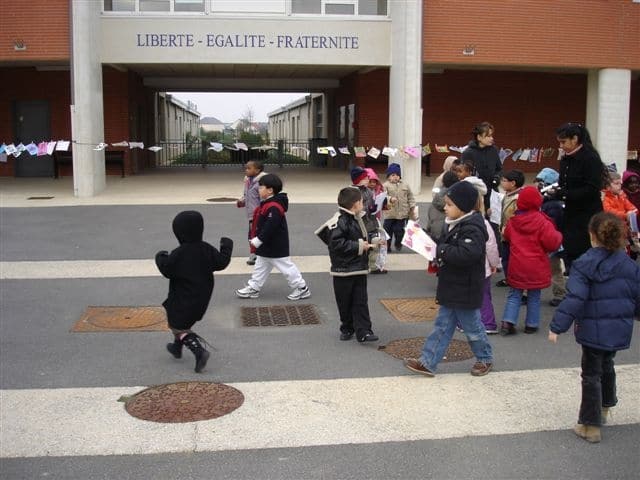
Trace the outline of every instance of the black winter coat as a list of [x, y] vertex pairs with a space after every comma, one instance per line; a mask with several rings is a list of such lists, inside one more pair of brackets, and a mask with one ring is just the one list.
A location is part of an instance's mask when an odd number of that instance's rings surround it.
[[[256, 250], [256, 254], [264, 257], [275, 258], [281, 258], [290, 256], [289, 238], [287, 220], [284, 212], [288, 211], [288, 198], [286, 193], [281, 192], [261, 201], [260, 206], [255, 209], [254, 216], [254, 222], [256, 235], [262, 243]], [[273, 202], [280, 204], [280, 209], [274, 205], [268, 206]]]
[[367, 240], [367, 235], [366, 228], [362, 219], [356, 216], [350, 211], [340, 207], [340, 214], [333, 228], [329, 225], [328, 245], [331, 264], [331, 275], [338, 276], [366, 275], [368, 272], [368, 251], [364, 251], [364, 245]]
[[485, 184], [487, 188], [487, 192], [484, 197], [484, 201], [485, 209], [489, 209], [491, 192], [494, 186], [493, 182], [496, 177], [502, 170], [502, 164], [499, 157], [498, 151], [494, 145], [481, 149], [476, 140], [472, 140], [462, 154], [461, 159], [462, 162], [471, 162], [475, 166], [476, 174]]
[[437, 248], [438, 282], [436, 296], [438, 303], [450, 308], [473, 309], [480, 308], [482, 301], [485, 272], [486, 243], [489, 239], [484, 220], [479, 212], [473, 212], [443, 234]]
[[157, 253], [155, 258], [156, 264], [162, 275], [170, 280], [168, 298], [162, 303], [166, 310], [169, 326], [178, 329], [190, 329], [195, 322], [201, 320], [208, 308], [214, 285], [213, 272], [225, 269], [230, 262], [233, 246], [233, 240], [223, 237], [220, 241], [220, 251], [202, 240], [203, 232], [203, 219], [199, 212], [193, 211], [186, 211], [178, 214], [173, 221], [173, 231], [181, 245], [169, 254], [166, 250]]
[[563, 246], [567, 255], [573, 258], [578, 257], [591, 248], [588, 230], [588, 223], [593, 215], [603, 210], [600, 193], [603, 182], [603, 165], [599, 158], [592, 152], [583, 147], [572, 155], [564, 155], [560, 162], [560, 176], [559, 185], [561, 189], [560, 193], [565, 199], [563, 234]]

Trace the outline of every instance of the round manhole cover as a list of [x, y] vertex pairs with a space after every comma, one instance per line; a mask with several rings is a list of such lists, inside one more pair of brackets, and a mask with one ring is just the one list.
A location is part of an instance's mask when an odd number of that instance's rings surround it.
[[[413, 338], [394, 340], [383, 346], [377, 348], [394, 357], [402, 360], [406, 358], [419, 358], [425, 341], [425, 337], [413, 337]], [[467, 342], [459, 340], [453, 339], [450, 344], [442, 360], [444, 362], [452, 362], [466, 360], [474, 357], [473, 353], [470, 348]]]
[[166, 321], [161, 307], [150, 308], [140, 307], [136, 308], [132, 307], [106, 307], [104, 308], [94, 308], [90, 313], [87, 319], [87, 323], [99, 328], [118, 329], [137, 329], [165, 322]]
[[131, 397], [126, 401], [125, 408], [129, 414], [143, 420], [164, 423], [181, 423], [214, 419], [230, 413], [243, 404], [245, 398], [240, 391], [227, 385], [208, 382], [180, 382], [147, 388]]

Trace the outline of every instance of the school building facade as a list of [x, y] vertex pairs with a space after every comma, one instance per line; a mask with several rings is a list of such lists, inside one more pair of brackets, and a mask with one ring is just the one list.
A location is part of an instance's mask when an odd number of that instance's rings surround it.
[[[105, 188], [105, 175], [113, 172], [105, 164], [105, 152], [93, 150], [99, 142], [139, 141], [151, 146], [158, 140], [157, 105], [159, 91], [310, 92], [323, 94], [326, 104], [311, 131], [321, 131], [331, 145], [377, 146], [466, 145], [472, 125], [487, 119], [495, 125], [496, 145], [512, 149], [557, 147], [553, 130], [566, 121], [585, 122], [604, 161], [625, 169], [627, 152], [640, 148], [640, 3], [636, 0], [565, 0], [477, 1], [417, 0], [30, 0], [1, 0], [0, 25], [0, 144], [62, 139], [72, 140], [74, 194], [93, 197]], [[136, 149], [124, 152], [125, 171], [132, 174], [154, 166], [154, 152]], [[398, 154], [405, 179], [418, 191], [422, 160]], [[505, 167], [533, 171], [558, 164], [556, 155], [534, 162], [505, 160]], [[16, 176], [16, 158], [10, 156], [0, 164], [0, 176]], [[432, 163], [437, 171], [446, 153], [433, 152]], [[38, 23], [38, 28], [26, 28], [30, 21]]]

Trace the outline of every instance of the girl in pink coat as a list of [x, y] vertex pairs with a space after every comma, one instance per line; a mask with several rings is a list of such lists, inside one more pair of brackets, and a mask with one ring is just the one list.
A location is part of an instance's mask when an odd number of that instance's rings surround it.
[[524, 333], [537, 333], [540, 320], [540, 300], [541, 290], [551, 285], [551, 271], [548, 255], [558, 250], [562, 242], [562, 235], [547, 216], [540, 211], [543, 199], [536, 187], [528, 186], [521, 189], [517, 202], [517, 210], [506, 226], [503, 237], [510, 245], [510, 255], [507, 274], [507, 281], [510, 288], [507, 298], [500, 332], [502, 336], [515, 334], [518, 320], [523, 290], [528, 290]]

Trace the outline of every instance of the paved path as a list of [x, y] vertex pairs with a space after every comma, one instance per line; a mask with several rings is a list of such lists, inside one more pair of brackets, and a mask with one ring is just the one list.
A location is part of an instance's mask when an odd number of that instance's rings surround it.
[[[336, 315], [325, 247], [309, 232], [334, 210], [333, 197], [343, 178], [304, 181], [302, 174], [292, 173], [300, 183], [291, 195], [307, 201], [293, 202], [289, 215], [293, 254], [314, 294], [307, 302], [317, 306], [321, 325], [251, 329], [239, 325], [239, 307], [283, 304], [288, 290], [281, 276], [272, 276], [259, 299], [246, 301], [235, 298], [233, 290], [243, 285], [251, 270], [244, 262], [245, 220], [233, 205], [206, 203], [206, 184], [198, 180], [190, 190], [187, 177], [160, 175], [139, 195], [125, 189], [140, 179], [109, 179], [114, 188], [95, 201], [74, 199], [53, 181], [1, 183], [0, 200], [0, 410], [0, 478], [127, 478], [227, 478], [231, 479], [370, 478], [636, 478], [640, 467], [640, 364], [638, 328], [631, 349], [617, 355], [620, 401], [599, 445], [588, 445], [571, 434], [579, 402], [579, 350], [570, 334], [562, 336], [558, 345], [550, 345], [543, 334], [491, 338], [496, 357], [495, 371], [479, 379], [468, 374], [472, 361], [442, 364], [436, 378], [430, 379], [407, 372], [400, 361], [369, 345], [338, 341]], [[207, 240], [228, 234], [237, 242], [231, 266], [217, 275], [213, 303], [197, 330], [216, 345], [204, 373], [194, 374], [189, 352], [179, 362], [165, 353], [166, 332], [74, 333], [69, 330], [88, 305], [153, 305], [163, 300], [168, 283], [156, 272], [152, 259], [157, 250], [175, 245], [169, 226], [175, 212], [195, 207], [205, 214]], [[184, 424], [157, 424], [130, 417], [117, 399], [150, 386], [185, 380], [215, 381], [232, 385], [246, 395], [242, 407], [216, 420]], [[389, 275], [369, 277], [370, 309], [381, 344], [400, 338], [422, 337], [430, 331], [429, 323], [398, 323], [378, 301], [385, 298], [434, 296], [435, 279], [425, 274], [423, 260], [414, 253], [390, 254]], [[41, 209], [25, 198], [36, 192], [53, 192], [60, 202]], [[492, 289], [498, 316], [504, 303], [505, 289]], [[547, 326], [554, 309], [542, 307], [542, 331]], [[178, 191], [180, 199], [167, 205], [159, 198]], [[222, 181], [215, 194], [232, 194], [235, 190]]]

